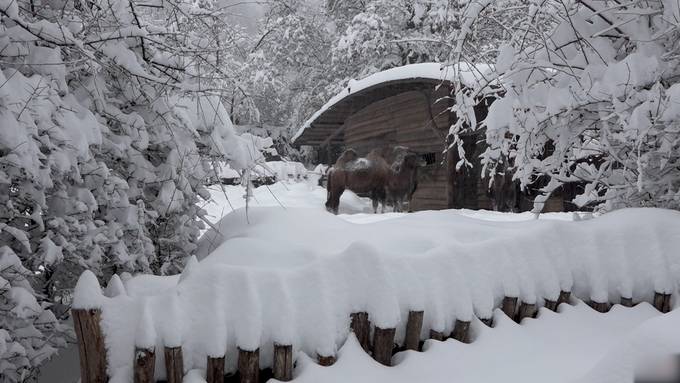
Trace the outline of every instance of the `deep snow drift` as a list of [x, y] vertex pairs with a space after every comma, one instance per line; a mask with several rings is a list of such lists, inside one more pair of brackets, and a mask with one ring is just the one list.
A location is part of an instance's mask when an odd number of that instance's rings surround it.
[[[205, 368], [206, 355], [217, 356], [226, 353], [229, 370], [235, 368], [236, 346], [250, 350], [260, 347], [262, 367], [271, 365], [272, 342], [289, 343], [309, 355], [333, 355], [348, 337], [349, 313], [366, 310], [376, 327], [397, 327], [396, 342], [401, 342], [408, 310], [424, 310], [423, 340], [432, 329], [449, 334], [455, 319], [489, 318], [504, 296], [515, 296], [528, 303], [542, 304], [542, 299], [556, 300], [560, 290], [568, 290], [584, 300], [617, 301], [621, 296], [650, 301], [654, 292], [673, 293], [680, 269], [679, 212], [639, 208], [615, 212], [594, 219], [577, 222], [538, 220], [515, 222], [494, 222], [465, 217], [455, 211], [429, 211], [397, 216], [392, 219], [358, 225], [325, 212], [322, 208], [266, 208], [249, 208], [247, 221], [245, 208], [226, 215], [218, 225], [223, 233], [203, 242], [203, 249], [216, 248], [203, 262], [190, 261], [181, 277], [140, 276], [125, 281], [124, 289], [115, 280], [109, 292], [114, 298], [96, 296], [96, 281], [85, 274], [76, 290], [75, 307], [103, 305], [103, 327], [107, 334], [111, 373], [125, 382], [130, 376], [133, 346], [183, 346], [185, 369]], [[162, 359], [158, 359], [158, 376], [164, 376]]]
[[[436, 383], [494, 383], [498, 382], [551, 383], [577, 382], [582, 383], [615, 383], [632, 382], [634, 371], [642, 379], [644, 367], [656, 371], [658, 381], [669, 376], [663, 365], [669, 355], [680, 352], [680, 337], [676, 330], [680, 320], [680, 312], [676, 311], [663, 316], [646, 302], [631, 309], [616, 305], [606, 314], [598, 313], [579, 300], [575, 306], [561, 305], [558, 314], [542, 308], [538, 320], [524, 320], [520, 326], [498, 311], [496, 312], [494, 329], [475, 321], [473, 328], [477, 339], [470, 345], [450, 339], [444, 342], [426, 341], [423, 353], [408, 351], [394, 355], [394, 367], [386, 367], [378, 363], [363, 351], [356, 338], [350, 337], [340, 350], [337, 363], [330, 367], [322, 367], [302, 355], [295, 372], [296, 382], [353, 383], [372, 383], [376, 382], [405, 383], [419, 382]], [[669, 372], [677, 374], [676, 369]]]

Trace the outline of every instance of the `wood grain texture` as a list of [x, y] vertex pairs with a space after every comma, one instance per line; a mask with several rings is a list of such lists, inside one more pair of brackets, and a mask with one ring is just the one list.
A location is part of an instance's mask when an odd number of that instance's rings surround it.
[[518, 297], [511, 297], [505, 296], [501, 304], [501, 309], [505, 315], [512, 319], [516, 316], [515, 315], [517, 307]]
[[134, 374], [134, 383], [151, 383], [155, 382], [154, 376], [155, 368], [155, 351], [152, 349], [143, 349], [137, 348], [135, 351]]
[[378, 327], [374, 328], [373, 348], [374, 346], [373, 355], [374, 359], [380, 363], [387, 366], [391, 366], [391, 360], [394, 348], [394, 340], [396, 332], [395, 328], [382, 329]]
[[424, 311], [409, 311], [406, 327], [404, 346], [405, 350], [412, 350], [419, 351], [420, 337], [423, 323]]
[[106, 370], [106, 351], [104, 339], [100, 324], [101, 316], [101, 310], [97, 309], [74, 309], [71, 311], [78, 343], [80, 359], [81, 382], [100, 383], [107, 382], [108, 378]]
[[208, 356], [207, 359], [206, 382], [209, 383], [223, 383], [224, 379], [225, 357], [212, 357]]
[[183, 356], [181, 347], [165, 347], [164, 350], [166, 373], [168, 383], [182, 383], [183, 378], [184, 374], [183, 367]]
[[452, 331], [451, 337], [463, 343], [470, 343], [470, 322], [466, 321], [456, 320], [454, 326], [453, 333]]
[[274, 379], [281, 381], [288, 381], [292, 380], [293, 364], [293, 350], [292, 345], [282, 345], [275, 343], [274, 346], [274, 354], [272, 371]]
[[353, 331], [363, 349], [367, 352], [370, 352], [370, 323], [369, 318], [367, 312], [357, 312], [350, 315], [351, 320], [350, 327], [351, 331]]
[[239, 378], [240, 383], [259, 383], [259, 349], [252, 351], [243, 350], [239, 348], [238, 351], [238, 369], [240, 380]]
[[536, 305], [532, 303], [521, 302], [518, 312], [515, 319], [517, 323], [520, 323], [523, 319], [528, 318], [535, 318], [537, 312]]

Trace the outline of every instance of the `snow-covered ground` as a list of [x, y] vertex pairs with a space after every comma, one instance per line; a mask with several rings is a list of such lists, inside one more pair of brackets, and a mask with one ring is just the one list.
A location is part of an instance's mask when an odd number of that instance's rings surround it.
[[497, 310], [494, 320], [495, 324], [492, 329], [477, 321], [472, 325], [475, 336], [474, 343], [464, 344], [452, 339], [442, 342], [427, 340], [423, 352], [408, 351], [395, 354], [392, 367], [386, 367], [378, 363], [363, 351], [356, 338], [350, 337], [340, 350], [337, 363], [330, 367], [322, 367], [303, 355], [296, 370], [296, 382], [353, 383], [372, 383], [376, 382], [405, 383], [419, 382], [434, 383], [494, 383], [499, 382], [550, 383], [613, 383], [632, 382], [633, 371], [638, 360], [637, 375], [641, 378], [653, 378], [642, 373], [651, 368], [656, 374], [657, 382], [672, 382], [661, 378], [678, 377], [675, 363], [667, 364], [669, 355], [680, 352], [680, 335], [676, 330], [680, 320], [680, 312], [676, 311], [663, 316], [647, 303], [629, 309], [616, 305], [606, 314], [598, 313], [581, 301], [577, 301], [575, 306], [561, 305], [558, 313], [541, 308], [538, 319], [525, 319], [520, 326]]
[[[300, 207], [324, 210], [324, 205], [326, 201], [326, 190], [317, 185], [318, 178], [311, 174], [307, 181], [290, 183], [286, 182], [278, 182], [272, 185], [258, 187], [253, 190], [253, 196], [249, 202], [249, 207], [279, 207], [283, 209], [288, 208]], [[243, 186], [224, 185], [222, 189], [221, 185], [214, 185], [209, 187], [212, 201], [206, 203], [201, 206], [207, 211], [207, 219], [214, 224], [227, 214], [246, 206], [244, 196], [246, 192]], [[338, 217], [352, 223], [367, 223], [399, 217], [406, 213], [391, 213], [389, 208], [382, 214], [374, 214], [369, 199], [360, 197], [350, 191], [345, 191], [341, 198]], [[479, 210], [460, 209], [455, 211], [458, 215], [484, 220], [495, 221], [523, 221], [536, 219], [533, 213], [527, 212], [518, 214]], [[570, 213], [547, 213], [540, 215], [539, 219], [574, 220], [575, 214]], [[587, 213], [578, 213], [576, 219], [587, 219], [591, 215]]]
[[[219, 232], [210, 229], [200, 242], [201, 262], [191, 259], [182, 275], [170, 277], [142, 276], [113, 280], [103, 296], [99, 296], [95, 278], [85, 274], [76, 290], [75, 307], [102, 307], [111, 372], [118, 382], [131, 377], [131, 351], [135, 347], [183, 346], [185, 370], [205, 368], [206, 355], [227, 357], [227, 371], [235, 368], [237, 346], [248, 350], [259, 348], [262, 368], [271, 364], [273, 342], [293, 345], [299, 365], [295, 373], [300, 381], [330, 382], [341, 381], [433, 381], [488, 382], [504, 380], [544, 381], [553, 374], [551, 381], [577, 381], [586, 373], [585, 382], [603, 381], [603, 377], [633, 377], [615, 363], [638, 361], [637, 350], [651, 352], [680, 345], [675, 336], [664, 337], [662, 329], [677, 328], [678, 316], [674, 313], [656, 321], [650, 318], [659, 315], [644, 303], [633, 309], [616, 308], [609, 314], [601, 315], [582, 305], [562, 308], [563, 313], [541, 312], [541, 319], [517, 327], [493, 310], [506, 295], [543, 306], [543, 299], [555, 300], [562, 289], [581, 299], [616, 303], [620, 297], [631, 297], [636, 301], [650, 301], [654, 292], [674, 293], [680, 270], [678, 212], [650, 209], [632, 209], [574, 223], [572, 214], [545, 215], [538, 221], [533, 215], [449, 210], [398, 214], [371, 214], [368, 201], [348, 193], [343, 196], [339, 218], [324, 211], [325, 191], [311, 180], [307, 183], [277, 184], [256, 189], [248, 211], [242, 208], [244, 190], [238, 186], [212, 190], [215, 202], [205, 207]], [[396, 342], [403, 341], [405, 317], [410, 309], [425, 311], [421, 338], [426, 340], [430, 329], [450, 334], [455, 319], [472, 320], [476, 341], [471, 345], [427, 342], [427, 352], [399, 354], [392, 369], [378, 365], [359, 352], [348, 332], [348, 319], [351, 312], [367, 311], [375, 326], [397, 329]], [[306, 364], [304, 355], [339, 355], [338, 365], [328, 369]], [[496, 328], [486, 329], [474, 319], [495, 316]], [[161, 379], [165, 373], [160, 366], [156, 375]], [[227, 198], [235, 210], [225, 206]]]

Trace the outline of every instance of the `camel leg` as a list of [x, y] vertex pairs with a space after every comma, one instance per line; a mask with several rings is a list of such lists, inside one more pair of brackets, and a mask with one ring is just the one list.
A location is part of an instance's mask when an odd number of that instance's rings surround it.
[[374, 197], [373, 199], [372, 197], [372, 203], [374, 214], [377, 214], [377, 211], [379, 203], [378, 199]]

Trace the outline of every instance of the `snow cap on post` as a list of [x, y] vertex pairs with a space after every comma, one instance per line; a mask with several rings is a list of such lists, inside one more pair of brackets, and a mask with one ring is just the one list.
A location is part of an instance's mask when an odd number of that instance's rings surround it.
[[182, 319], [179, 298], [176, 292], [173, 292], [169, 297], [166, 308], [167, 311], [163, 318], [162, 335], [165, 346], [172, 348], [181, 346], [182, 338]]
[[99, 283], [94, 273], [89, 270], [85, 270], [81, 275], [76, 285], [74, 293], [73, 308], [80, 309], [87, 309], [100, 308], [105, 298], [103, 294]]
[[126, 291], [123, 283], [120, 277], [116, 274], [114, 274], [109, 281], [106, 288], [104, 292], [106, 296], [112, 298], [121, 295], [126, 295]]
[[152, 312], [149, 307], [147, 299], [143, 299], [140, 303], [141, 307], [140, 311], [140, 315], [135, 335], [135, 346], [140, 349], [151, 350], [155, 349], [157, 335], [155, 329], [153, 321]]
[[198, 262], [197, 258], [193, 255], [188, 258], [185, 266], [180, 276], [178, 284], [179, 283], [180, 283], [188, 278], [195, 270], [198, 266]]

